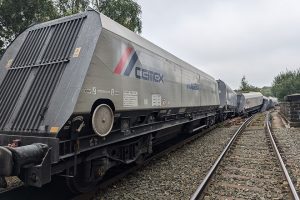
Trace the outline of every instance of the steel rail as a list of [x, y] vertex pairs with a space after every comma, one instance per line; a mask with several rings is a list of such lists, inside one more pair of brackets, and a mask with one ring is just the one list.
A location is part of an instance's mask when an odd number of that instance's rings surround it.
[[255, 116], [256, 115], [253, 115], [244, 122], [235, 133], [227, 145], [218, 158], [215, 162], [213, 166], [212, 166], [207, 174], [204, 179], [198, 187], [197, 189], [191, 197], [190, 200], [194, 200], [198, 199], [202, 195], [212, 176], [216, 170], [219, 165], [221, 161], [224, 157], [231, 146], [237, 137], [252, 121]]
[[280, 154], [276, 144], [274, 138], [272, 134], [271, 127], [270, 116], [270, 112], [267, 112], [266, 121], [265, 120], [266, 128], [266, 129], [268, 133], [271, 140], [272, 146], [273, 148], [276, 153], [278, 159], [282, 169], [287, 180], [289, 185], [289, 187], [292, 193], [295, 200], [299, 200], [299, 197], [294, 185], [290, 177], [287, 169]]

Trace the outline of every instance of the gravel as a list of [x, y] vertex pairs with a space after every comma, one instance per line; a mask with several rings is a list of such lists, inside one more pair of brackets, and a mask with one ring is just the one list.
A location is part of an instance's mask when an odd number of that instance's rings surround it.
[[217, 170], [216, 174], [213, 178], [206, 192], [204, 199], [290, 199], [288, 189], [280, 167], [273, 151], [271, 148], [263, 126], [263, 114], [258, 119], [254, 119], [254, 123], [251, 123], [252, 127], [248, 127], [245, 131], [238, 136], [226, 157], [222, 160], [221, 165]]
[[6, 179], [8, 186], [7, 188], [0, 188], [0, 193], [3, 193], [4, 192], [12, 189], [23, 185], [23, 182], [17, 177], [10, 177], [6, 178]]
[[280, 149], [280, 153], [281, 153], [285, 163], [287, 164], [287, 168], [296, 187], [296, 189], [300, 194], [300, 167], [299, 169], [300, 163], [300, 128], [280, 128], [278, 129], [273, 129], [273, 132], [277, 141], [277, 145], [278, 145]]
[[127, 176], [104, 190], [98, 191], [93, 199], [131, 199], [135, 200], [140, 199], [189, 199], [205, 176], [209, 169], [212, 165], [234, 133], [237, 129], [237, 127], [233, 127], [231, 128], [218, 128], [173, 152], [158, 159], [153, 160], [146, 166], [134, 173]]

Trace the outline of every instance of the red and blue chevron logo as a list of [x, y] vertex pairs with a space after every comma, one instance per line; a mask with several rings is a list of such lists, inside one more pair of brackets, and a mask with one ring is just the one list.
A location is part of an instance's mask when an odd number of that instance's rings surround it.
[[114, 73], [117, 74], [127, 76], [129, 76], [133, 69], [138, 59], [138, 57], [136, 51], [131, 47], [127, 47], [129, 48], [126, 48], [121, 57], [119, 61], [114, 70]]

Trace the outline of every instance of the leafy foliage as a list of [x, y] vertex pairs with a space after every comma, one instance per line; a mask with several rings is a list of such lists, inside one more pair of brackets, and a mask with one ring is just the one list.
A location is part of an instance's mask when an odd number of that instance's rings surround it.
[[141, 33], [142, 29], [141, 14], [141, 8], [139, 4], [133, 0], [93, 0], [93, 4], [98, 11], [101, 12], [117, 22], [121, 24], [131, 30], [138, 33]]
[[249, 81], [247, 81], [245, 76], [243, 76], [243, 78], [241, 80], [241, 85], [239, 89], [238, 91], [237, 89], [237, 92], [241, 92], [245, 93], [250, 92], [261, 92], [263, 95], [268, 97], [273, 96], [271, 89], [271, 87], [263, 86], [265, 87], [260, 88], [252, 85], [247, 82]]
[[261, 93], [265, 96], [269, 97], [273, 95], [272, 94], [271, 87], [269, 87], [265, 86], [261, 88]]
[[241, 80], [241, 85], [239, 89], [240, 92], [261, 92], [261, 89], [252, 85], [247, 82], [249, 81], [247, 81], [245, 76], [243, 76], [243, 78]]
[[83, 12], [87, 8], [90, 3], [90, 0], [54, 0], [54, 4], [56, 7], [58, 11], [61, 16], [65, 16], [75, 14], [81, 12]]
[[65, 16], [73, 14], [84, 11], [90, 4], [98, 11], [104, 14], [110, 18], [126, 27], [134, 32], [141, 33], [142, 28], [141, 15], [141, 8], [139, 4], [133, 0], [55, 0], [55, 4], [58, 9], [58, 11], [61, 16]]
[[287, 70], [286, 72], [282, 72], [274, 78], [272, 85], [272, 92], [279, 100], [283, 100], [284, 96], [291, 94], [298, 93], [300, 93], [300, 68], [298, 69], [293, 71]]
[[96, 9], [134, 32], [141, 33], [142, 28], [141, 15], [141, 6], [134, 0], [0, 0], [0, 58], [9, 44], [23, 31], [32, 24], [38, 23], [84, 11], [90, 4]]
[[0, 0], [0, 56], [4, 51], [9, 44], [19, 34], [32, 24], [39, 22], [47, 21], [58, 17], [56, 10], [51, 0], [21, 0], [23, 1], [17, 0]]

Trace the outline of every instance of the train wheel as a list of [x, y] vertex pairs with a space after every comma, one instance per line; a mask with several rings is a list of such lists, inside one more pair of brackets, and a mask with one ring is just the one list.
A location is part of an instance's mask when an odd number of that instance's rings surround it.
[[142, 154], [136, 159], [135, 163], [138, 165], [143, 165], [146, 159], [147, 155], [146, 154]]
[[81, 164], [77, 169], [77, 175], [74, 177], [66, 177], [66, 184], [70, 191], [75, 194], [86, 193], [91, 191], [96, 188], [97, 184], [97, 182], [95, 181], [86, 181], [84, 177], [84, 168]]
[[112, 109], [106, 104], [101, 104], [97, 106], [93, 113], [92, 119], [92, 123], [93, 129], [98, 135], [103, 137], [108, 135], [110, 132], [113, 126], [114, 120], [114, 115]]

